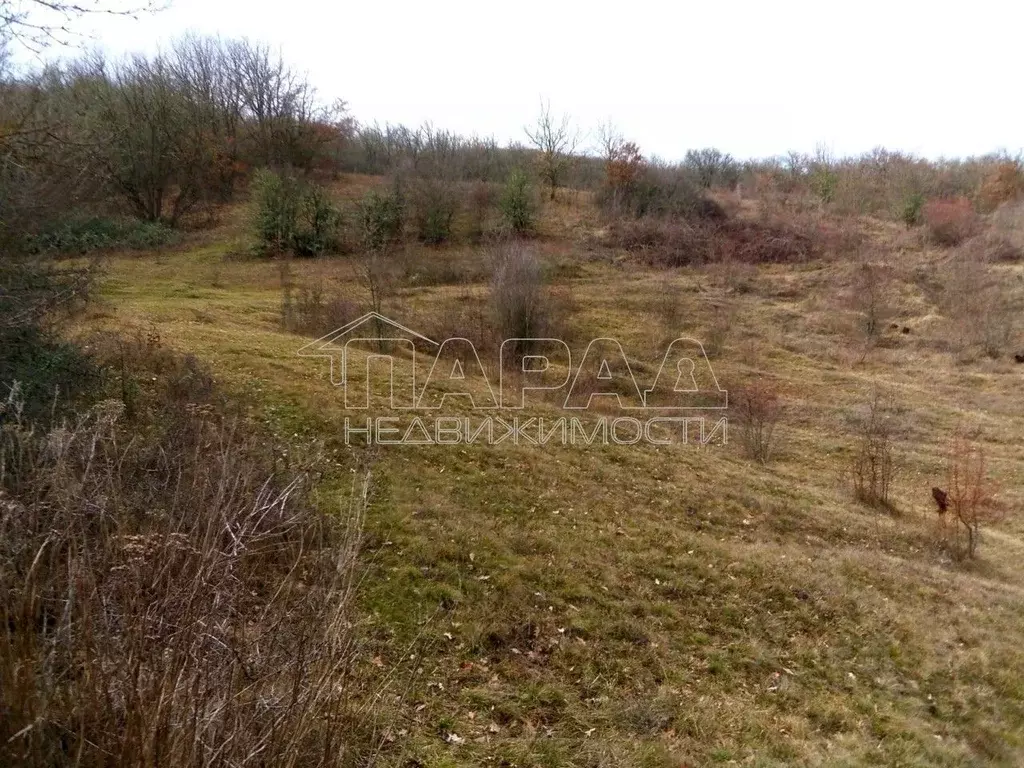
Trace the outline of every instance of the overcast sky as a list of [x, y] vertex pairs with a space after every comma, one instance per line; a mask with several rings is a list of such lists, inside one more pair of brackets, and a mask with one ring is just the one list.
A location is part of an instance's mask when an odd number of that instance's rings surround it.
[[418, 124], [426, 121], [467, 134], [492, 135], [501, 141], [523, 139], [523, 125], [534, 119], [542, 96], [556, 112], [568, 112], [587, 132], [609, 117], [647, 153], [678, 160], [688, 148], [714, 146], [740, 157], [779, 155], [791, 149], [808, 152], [821, 144], [840, 155], [882, 146], [930, 156], [958, 156], [1024, 148], [1024, 107], [1020, 45], [1024, 6], [1014, 0], [947, 3], [942, 0], [903, 0], [843, 2], [788, 0], [629, 1], [613, 3], [554, 0], [364, 0], [360, 2], [221, 0], [174, 0], [170, 9], [148, 19], [92, 22], [98, 41], [110, 51], [148, 50], [188, 30], [261, 40], [280, 48], [287, 60], [306, 72], [325, 98], [345, 98], [357, 120]]

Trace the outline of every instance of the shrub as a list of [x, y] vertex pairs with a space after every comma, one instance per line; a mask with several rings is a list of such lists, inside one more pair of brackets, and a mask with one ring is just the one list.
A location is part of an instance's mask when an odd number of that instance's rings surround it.
[[136, 219], [114, 219], [99, 217], [86, 218], [74, 218], [52, 223], [38, 233], [29, 237], [27, 243], [27, 250], [32, 253], [69, 253], [86, 254], [94, 251], [119, 249], [152, 250], [174, 242], [179, 235], [165, 223], [141, 221]]
[[853, 415], [851, 420], [857, 443], [851, 459], [850, 474], [853, 493], [856, 499], [871, 506], [893, 510], [891, 495], [892, 486], [898, 470], [894, 441], [899, 431], [892, 403], [876, 390], [870, 402], [865, 409]]
[[482, 240], [487, 229], [489, 215], [494, 205], [495, 200], [494, 187], [487, 181], [477, 181], [472, 186], [469, 197], [469, 207], [470, 225], [469, 237], [475, 242]]
[[784, 412], [784, 408], [778, 390], [773, 384], [759, 380], [740, 389], [736, 394], [734, 407], [738, 417], [741, 443], [747, 456], [766, 464], [772, 456], [775, 446], [776, 428]]
[[930, 238], [935, 243], [942, 246], [954, 246], [968, 239], [977, 229], [977, 218], [970, 201], [965, 198], [931, 200], [923, 205], [922, 216]]
[[952, 322], [957, 344], [964, 350], [975, 347], [990, 357], [997, 358], [1006, 350], [1016, 331], [1019, 309], [1010, 293], [996, 274], [991, 271], [987, 262], [989, 255], [981, 238], [975, 238], [957, 250], [945, 267], [943, 299], [944, 309]]
[[637, 219], [615, 220], [608, 226], [604, 240], [606, 244], [639, 254], [645, 262], [662, 266], [677, 267], [724, 261], [749, 264], [802, 262], [831, 253], [845, 252], [852, 249], [852, 238], [844, 231], [832, 231], [822, 226], [782, 218], [754, 220], [736, 218], [718, 221], [696, 220], [677, 217], [647, 217]]
[[863, 260], [855, 266], [850, 297], [850, 305], [861, 317], [860, 330], [867, 342], [871, 343], [877, 340], [889, 320], [896, 312], [893, 305], [894, 291], [892, 285], [893, 279], [889, 265]]
[[645, 217], [637, 219], [614, 220], [607, 229], [606, 242], [610, 245], [637, 254], [647, 263], [668, 267], [677, 267], [703, 264], [710, 260], [712, 252], [711, 234], [708, 229], [697, 224], [673, 218]]
[[300, 225], [293, 238], [293, 248], [296, 254], [306, 256], [319, 256], [337, 247], [337, 233], [340, 221], [340, 215], [333, 205], [326, 191], [322, 187], [311, 185], [305, 189], [301, 212]]
[[[490, 288], [490, 296], [497, 330], [502, 340], [538, 338], [544, 337], [548, 326], [546, 311], [544, 286], [540, 261], [524, 244], [517, 242], [508, 242], [497, 248], [492, 255], [492, 274]], [[527, 350], [517, 350], [522, 354]]]
[[691, 176], [684, 168], [672, 168], [645, 164], [639, 166], [637, 175], [632, 183], [620, 189], [619, 197], [600, 196], [597, 201], [607, 208], [614, 203], [612, 212], [632, 215], [637, 218], [648, 216], [664, 217], [669, 216], [692, 221], [706, 221], [721, 220], [726, 217], [724, 209], [707, 195], [692, 181]]
[[97, 271], [94, 265], [84, 268], [62, 266], [45, 257], [29, 257], [7, 254], [0, 261], [0, 400], [8, 395], [7, 388], [15, 381], [20, 382], [20, 397], [26, 417], [42, 421], [47, 415], [57, 416], [73, 400], [86, 393], [95, 382], [97, 374], [93, 366], [80, 350], [62, 340], [56, 331], [55, 324], [79, 310], [88, 300]]
[[346, 297], [339, 294], [328, 294], [321, 283], [311, 287], [303, 286], [296, 289], [289, 281], [282, 285], [281, 324], [284, 330], [294, 333], [318, 337], [340, 328], [361, 315], [358, 305]]
[[916, 192], [910, 194], [905, 197], [901, 205], [900, 212], [900, 220], [908, 227], [913, 227], [921, 224], [923, 213], [923, 209], [925, 202], [925, 196], [920, 193]]
[[715, 303], [712, 309], [710, 321], [704, 330], [703, 341], [705, 352], [711, 360], [720, 357], [725, 350], [727, 342], [736, 324], [737, 312], [735, 305], [728, 300]]
[[827, 204], [834, 202], [839, 184], [839, 175], [837, 171], [829, 167], [822, 165], [814, 168], [810, 180], [811, 191], [822, 203]]
[[998, 164], [983, 181], [978, 193], [978, 204], [981, 211], [986, 212], [993, 211], [1006, 202], [1016, 199], [1024, 188], [1024, 175], [1020, 163], [1013, 161], [1007, 161]]
[[1006, 508], [996, 500], [994, 485], [988, 474], [984, 450], [960, 430], [951, 438], [947, 460], [947, 471], [946, 512], [940, 511], [940, 543], [958, 557], [975, 557], [982, 526], [997, 522], [1005, 516]]
[[346, 765], [352, 763], [360, 726], [346, 681], [354, 656], [351, 622], [354, 562], [367, 486], [356, 492], [347, 525], [344, 516], [321, 514], [306, 498], [304, 477], [282, 477], [259, 437], [235, 427], [204, 405], [164, 406], [157, 421], [134, 433], [123, 429], [123, 404], [106, 400], [58, 429], [38, 430], [19, 414], [15, 398], [0, 403], [5, 423], [0, 433], [0, 680], [0, 764], [25, 766], [141, 764], [195, 765], [263, 763], [277, 765]]
[[302, 204], [302, 197], [299, 184], [294, 178], [282, 175], [266, 170], [259, 170], [255, 175], [252, 183], [254, 206], [253, 222], [258, 242], [264, 247], [276, 253], [283, 253], [291, 249], [298, 227], [299, 212]]
[[458, 211], [459, 202], [455, 185], [445, 179], [433, 178], [419, 179], [413, 189], [413, 209], [418, 238], [425, 244], [438, 245], [451, 239], [454, 220]]
[[628, 207], [630, 201], [635, 194], [637, 185], [645, 168], [645, 161], [639, 147], [635, 143], [622, 141], [609, 136], [605, 166], [605, 181], [598, 193], [597, 199], [598, 205], [614, 214], [618, 214]]
[[1000, 206], [989, 218], [989, 227], [985, 235], [986, 247], [989, 252], [989, 261], [1020, 261], [1024, 256], [1024, 201], [1015, 201]]
[[366, 195], [360, 205], [360, 218], [362, 241], [364, 248], [373, 251], [380, 251], [401, 240], [404, 228], [405, 212], [405, 201], [401, 189], [397, 186], [387, 191], [373, 190]]
[[529, 178], [522, 170], [517, 168], [508, 177], [499, 202], [504, 227], [508, 232], [521, 235], [533, 232], [535, 225], [535, 204]]
[[262, 170], [255, 175], [253, 197], [254, 203], [253, 224], [258, 242], [264, 248], [276, 254], [288, 252], [303, 256], [318, 256], [338, 246], [336, 236], [340, 218], [326, 191], [320, 187], [302, 182], [293, 177]]

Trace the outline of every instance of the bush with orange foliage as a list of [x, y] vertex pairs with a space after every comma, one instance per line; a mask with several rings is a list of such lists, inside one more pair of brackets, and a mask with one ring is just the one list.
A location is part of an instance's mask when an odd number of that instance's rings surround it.
[[607, 142], [605, 165], [605, 184], [600, 195], [600, 200], [604, 207], [617, 214], [621, 212], [635, 192], [645, 167], [645, 161], [639, 147], [635, 143], [622, 141], [610, 136]]
[[930, 239], [938, 245], [947, 246], [955, 246], [972, 236], [977, 229], [978, 219], [971, 202], [965, 197], [950, 199], [936, 199], [926, 202], [922, 210], [922, 216]]
[[991, 212], [1004, 203], [1019, 197], [1024, 189], [1024, 173], [1018, 161], [1006, 161], [998, 165], [983, 181], [978, 193], [978, 203], [979, 209], [985, 212]]

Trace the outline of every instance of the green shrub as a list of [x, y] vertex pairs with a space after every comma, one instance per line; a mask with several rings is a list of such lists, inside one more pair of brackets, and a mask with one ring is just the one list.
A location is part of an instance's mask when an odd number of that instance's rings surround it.
[[459, 203], [454, 184], [444, 179], [422, 179], [415, 185], [413, 196], [415, 222], [419, 241], [429, 244], [438, 245], [451, 239], [454, 219], [458, 211]]
[[14, 401], [18, 401], [19, 412], [27, 419], [44, 424], [60, 418], [69, 406], [90, 393], [100, 380], [97, 369], [78, 347], [60, 340], [36, 325], [17, 328], [0, 328], [0, 425], [12, 414], [5, 412]]
[[115, 219], [100, 217], [71, 218], [52, 223], [36, 234], [28, 237], [27, 250], [33, 253], [88, 253], [93, 251], [118, 249], [151, 250], [169, 244], [177, 238], [177, 232], [160, 222], [149, 222], [131, 219]]
[[827, 167], [818, 167], [813, 172], [810, 181], [811, 188], [815, 196], [819, 198], [822, 202], [827, 204], [832, 203], [835, 199], [839, 181], [839, 176], [837, 172]]
[[920, 193], [912, 193], [905, 198], [902, 204], [900, 215], [901, 220], [909, 227], [915, 226], [921, 223], [923, 208], [925, 201], [925, 196]]
[[370, 250], [381, 250], [401, 239], [404, 227], [405, 209], [405, 202], [400, 188], [397, 186], [391, 190], [383, 192], [374, 189], [366, 195], [360, 206], [361, 233], [364, 247]]
[[339, 214], [332, 204], [326, 191], [319, 186], [307, 184], [292, 177], [262, 170], [254, 177], [254, 207], [253, 224], [258, 242], [264, 249], [277, 253], [290, 252], [303, 256], [318, 256], [335, 248], [337, 244], [336, 235], [340, 220]]
[[305, 191], [302, 202], [300, 225], [293, 238], [293, 249], [297, 254], [307, 256], [318, 256], [337, 248], [337, 233], [340, 222], [340, 215], [331, 202], [326, 190], [318, 186], [308, 186]]
[[529, 179], [521, 169], [515, 169], [509, 176], [500, 199], [499, 204], [505, 228], [513, 233], [522, 234], [530, 232], [534, 229], [535, 223], [534, 219], [535, 211], [532, 191]]
[[254, 223], [257, 238], [261, 245], [278, 252], [290, 250], [298, 229], [299, 212], [301, 204], [301, 192], [297, 180], [266, 170], [258, 170], [253, 179]]

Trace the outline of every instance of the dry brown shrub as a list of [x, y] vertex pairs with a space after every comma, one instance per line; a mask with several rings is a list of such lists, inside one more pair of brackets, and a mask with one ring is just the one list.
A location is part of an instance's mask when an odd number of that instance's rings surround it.
[[74, 422], [42, 434], [20, 419], [16, 397], [2, 404], [5, 425], [0, 435], [0, 711], [0, 764], [30, 766], [187, 765], [355, 765], [375, 751], [373, 731], [353, 703], [349, 673], [356, 656], [353, 616], [354, 563], [367, 487], [357, 488], [351, 516], [321, 514], [306, 500], [304, 477], [281, 477], [261, 441], [221, 419], [207, 404], [168, 411], [169, 423], [152, 426], [157, 435], [122, 429], [123, 402], [105, 401]]
[[984, 235], [990, 254], [990, 261], [1016, 262], [1024, 258], [1024, 202], [1015, 200], [1002, 205], [989, 216], [988, 221], [989, 226]]
[[977, 551], [982, 527], [999, 522], [1006, 516], [1007, 508], [996, 499], [996, 487], [989, 475], [984, 449], [962, 430], [958, 430], [951, 439], [948, 451], [947, 464], [946, 512], [940, 512], [939, 528], [940, 544], [958, 558], [973, 558]]
[[660, 266], [675, 267], [704, 264], [710, 259], [712, 251], [711, 236], [707, 228], [701, 224], [665, 217], [645, 217], [637, 219], [627, 219], [615, 221], [608, 227], [606, 242], [613, 247], [621, 248], [635, 254], [647, 263]]
[[710, 320], [704, 329], [702, 341], [705, 351], [709, 358], [714, 359], [722, 355], [737, 323], [739, 312], [734, 302], [729, 300], [722, 300], [717, 302], [712, 306]]
[[895, 302], [895, 293], [893, 268], [889, 265], [863, 259], [855, 264], [852, 283], [848, 299], [849, 306], [861, 317], [857, 331], [868, 344], [876, 343], [890, 320], [896, 313]]
[[733, 219], [715, 226], [712, 243], [715, 260], [729, 259], [750, 264], [775, 263], [800, 263], [822, 255], [824, 250], [811, 233], [778, 219], [749, 220]]
[[983, 180], [977, 195], [978, 205], [980, 210], [987, 213], [996, 210], [1000, 205], [1018, 198], [1024, 188], [1024, 177], [1020, 164], [1014, 161], [1006, 161], [996, 166]]
[[337, 292], [329, 292], [322, 282], [311, 286], [296, 287], [288, 283], [282, 287], [281, 324], [284, 330], [293, 333], [318, 337], [340, 328], [358, 317], [362, 314], [357, 303]]
[[934, 199], [925, 203], [922, 210], [923, 220], [930, 239], [935, 243], [942, 246], [954, 246], [963, 242], [975, 234], [978, 228], [978, 218], [971, 203], [966, 197], [950, 199]]
[[943, 298], [944, 309], [952, 324], [953, 340], [962, 354], [976, 348], [993, 359], [1001, 356], [1011, 344], [1017, 331], [1019, 308], [997, 274], [990, 268], [985, 244], [979, 237], [958, 248], [945, 267]]
[[895, 442], [900, 430], [898, 412], [891, 398], [876, 389], [867, 405], [850, 415], [850, 425], [856, 437], [856, 445], [850, 461], [849, 471], [852, 490], [856, 499], [868, 505], [890, 511], [895, 511], [891, 497], [892, 487], [900, 469]]
[[472, 242], [479, 242], [483, 240], [489, 229], [492, 216], [495, 210], [498, 197], [498, 192], [494, 185], [485, 181], [478, 181], [473, 183], [468, 194], [467, 209], [469, 220], [469, 236]]
[[852, 236], [840, 228], [813, 222], [776, 217], [753, 219], [740, 218], [690, 221], [672, 218], [643, 217], [639, 219], [614, 221], [608, 228], [607, 244], [635, 253], [647, 263], [670, 267], [690, 266], [724, 261], [751, 264], [780, 263], [800, 263], [850, 250]]
[[776, 442], [776, 428], [784, 413], [785, 409], [777, 386], [771, 382], [758, 379], [739, 389], [733, 398], [732, 412], [737, 416], [741, 444], [747, 456], [762, 463], [767, 463], [773, 455]]
[[571, 338], [571, 318], [575, 310], [572, 294], [567, 288], [546, 285], [543, 266], [532, 249], [522, 241], [507, 241], [495, 247], [490, 256], [492, 270], [489, 299], [495, 338], [499, 342], [510, 339], [524, 340], [508, 359], [530, 352], [527, 348], [531, 339], [556, 338], [565, 341]]

